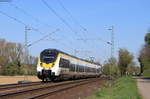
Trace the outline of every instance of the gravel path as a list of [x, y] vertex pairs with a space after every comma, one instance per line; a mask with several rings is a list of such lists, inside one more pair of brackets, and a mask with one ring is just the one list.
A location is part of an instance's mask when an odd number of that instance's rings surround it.
[[146, 79], [142, 78], [144, 79], [140, 78], [142, 79], [137, 79], [137, 85], [139, 89], [139, 91], [141, 95], [143, 98], [144, 99], [150, 99], [150, 79]]

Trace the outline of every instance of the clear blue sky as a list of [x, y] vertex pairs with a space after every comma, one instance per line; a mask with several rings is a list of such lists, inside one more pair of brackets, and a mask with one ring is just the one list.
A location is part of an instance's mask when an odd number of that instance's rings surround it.
[[[54, 15], [40, 0], [13, 0], [9, 3], [0, 2], [0, 10], [18, 19], [31, 26], [39, 29], [43, 34], [33, 31], [29, 31], [29, 43], [39, 39], [48, 33], [54, 31], [59, 27], [60, 31], [51, 35], [50, 37], [56, 39], [55, 41], [49, 40], [46, 39], [34, 45], [29, 48], [30, 53], [35, 56], [38, 56], [41, 51], [46, 48], [56, 48], [71, 54], [74, 55], [74, 49], [81, 51], [75, 55], [84, 58], [91, 56], [95, 56], [97, 60], [103, 61], [109, 57], [110, 57], [110, 46], [104, 42], [97, 40], [88, 41], [84, 42], [76, 39], [83, 38], [101, 38], [107, 41], [111, 41], [111, 31], [106, 30], [111, 27], [112, 23], [115, 27], [115, 56], [117, 56], [118, 48], [125, 48], [130, 51], [137, 57], [139, 51], [141, 47], [144, 43], [144, 36], [148, 29], [150, 25], [150, 12], [149, 14], [150, 5], [149, 7], [150, 1], [148, 0], [60, 0], [68, 11], [69, 10], [73, 17], [83, 26], [88, 30], [88, 33], [83, 31], [78, 24], [76, 24], [64, 9], [60, 5], [57, 0], [45, 0], [57, 13], [67, 21], [74, 30], [78, 32], [77, 34], [73, 33], [68, 27], [61, 22], [59, 18]], [[24, 43], [24, 25], [20, 24], [9, 18], [1, 14], [0, 15], [0, 38], [4, 38], [8, 41], [15, 42]], [[15, 8], [13, 5], [15, 5], [20, 8], [25, 10], [26, 12], [42, 22], [42, 24], [40, 22], [36, 22], [32, 17]], [[44, 23], [50, 25], [48, 26], [43, 24]]]

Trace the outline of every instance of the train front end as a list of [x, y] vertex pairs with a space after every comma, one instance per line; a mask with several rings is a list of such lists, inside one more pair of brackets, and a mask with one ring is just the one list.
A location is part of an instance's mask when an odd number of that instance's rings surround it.
[[42, 51], [40, 55], [37, 67], [37, 70], [38, 74], [37, 74], [39, 79], [41, 79], [43, 81], [49, 81], [55, 79], [55, 75], [56, 67], [57, 63], [56, 62], [58, 54], [59, 53], [55, 50], [51, 50], [45, 49], [47, 50]]

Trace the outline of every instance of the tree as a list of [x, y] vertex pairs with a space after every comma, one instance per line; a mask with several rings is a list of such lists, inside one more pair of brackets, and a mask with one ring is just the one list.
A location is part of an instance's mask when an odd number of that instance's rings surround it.
[[126, 74], [128, 65], [132, 62], [133, 58], [133, 55], [126, 49], [120, 49], [119, 52], [119, 68], [121, 75], [122, 76]]
[[130, 63], [127, 68], [127, 71], [129, 75], [139, 75], [140, 71], [140, 67], [138, 66], [137, 65], [134, 61]]
[[150, 45], [150, 33], [147, 33], [145, 37], [145, 41], [146, 45]]
[[140, 53], [138, 59], [140, 63], [141, 70], [141, 74], [146, 70], [150, 68], [150, 33], [147, 33], [145, 36], [145, 44], [140, 51]]
[[102, 69], [103, 74], [106, 75], [111, 75], [113, 77], [117, 77], [119, 75], [119, 71], [116, 58], [112, 57], [114, 58], [109, 58], [107, 61], [106, 60]]

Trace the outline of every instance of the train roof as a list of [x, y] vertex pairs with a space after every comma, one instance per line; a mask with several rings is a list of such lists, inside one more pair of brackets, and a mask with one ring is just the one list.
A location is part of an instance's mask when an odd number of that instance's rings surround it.
[[57, 49], [56, 49], [48, 48], [50, 49], [46, 49], [41, 52], [46, 51], [50, 51], [48, 50], [52, 51], [56, 51], [55, 52], [64, 54], [72, 57], [77, 59], [91, 63], [96, 65], [100, 65], [100, 66], [102, 65], [94, 62], [92, 62], [90, 61], [85, 59], [79, 58], [77, 57], [64, 52]]

